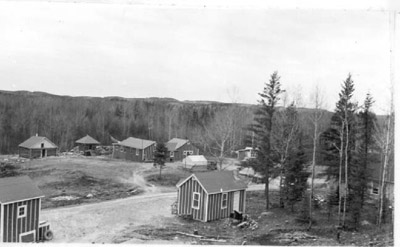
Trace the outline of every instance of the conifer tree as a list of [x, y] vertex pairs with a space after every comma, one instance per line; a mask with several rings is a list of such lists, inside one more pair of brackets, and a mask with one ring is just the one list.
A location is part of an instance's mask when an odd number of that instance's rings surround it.
[[[352, 156], [352, 152], [355, 148], [355, 112], [357, 105], [351, 101], [354, 91], [354, 83], [350, 74], [343, 83], [341, 92], [339, 94], [339, 100], [336, 104], [335, 112], [331, 119], [331, 125], [329, 129], [324, 132], [322, 137], [325, 143], [325, 160], [331, 164], [328, 173], [335, 178], [338, 183], [339, 191], [338, 220], [339, 225], [344, 225], [346, 216], [346, 212], [348, 188], [349, 167], [353, 161]], [[341, 213], [343, 210], [343, 216]]]
[[165, 162], [168, 156], [168, 150], [165, 144], [163, 143], [157, 143], [154, 155], [154, 160], [155, 164], [159, 165], [159, 177], [161, 180], [161, 174], [162, 170], [165, 165]]
[[259, 93], [261, 99], [259, 102], [259, 106], [255, 114], [255, 122], [253, 126], [253, 130], [256, 136], [259, 148], [259, 151], [257, 157], [257, 162], [259, 165], [259, 171], [263, 172], [264, 178], [265, 186], [266, 208], [268, 211], [269, 207], [269, 185], [270, 171], [274, 163], [272, 158], [271, 147], [272, 140], [271, 135], [274, 114], [276, 110], [278, 102], [279, 102], [281, 93], [285, 92], [281, 88], [280, 78], [277, 72], [274, 72], [271, 77], [268, 83], [266, 83], [262, 93]]
[[307, 179], [309, 174], [306, 170], [306, 159], [304, 150], [300, 139], [298, 147], [296, 152], [292, 152], [289, 156], [288, 163], [286, 167], [285, 181], [286, 200], [287, 204], [291, 207], [292, 213], [294, 210], [294, 205], [299, 201], [304, 198], [304, 193], [307, 187]]

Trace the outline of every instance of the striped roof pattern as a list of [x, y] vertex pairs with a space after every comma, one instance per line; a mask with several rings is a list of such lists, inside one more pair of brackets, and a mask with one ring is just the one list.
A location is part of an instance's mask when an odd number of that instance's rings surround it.
[[215, 171], [213, 172], [204, 172], [192, 174], [185, 179], [180, 181], [177, 185], [177, 187], [181, 186], [185, 181], [192, 176], [197, 179], [200, 184], [201, 184], [208, 194], [210, 194], [229, 191], [242, 190], [247, 188], [247, 185], [243, 182], [239, 180], [236, 180], [232, 171]]
[[184, 145], [188, 142], [189, 142], [189, 140], [177, 138], [174, 138], [172, 139], [166, 143], [166, 145], [169, 151], [174, 151], [178, 149]]
[[90, 136], [88, 135], [86, 135], [86, 136], [76, 141], [76, 143], [83, 144], [100, 144], [99, 142]]
[[22, 147], [30, 149], [40, 149], [42, 148], [41, 145], [43, 142], [44, 146], [42, 147], [47, 148], [57, 148], [57, 145], [56, 145], [47, 138], [45, 137], [37, 136], [33, 136], [31, 137], [19, 145], [19, 147]]
[[154, 141], [141, 139], [137, 138], [130, 137], [124, 140], [117, 144], [119, 145], [133, 148], [138, 149], [144, 149], [152, 145], [156, 144], [156, 142]]
[[0, 178], [0, 203], [5, 204], [3, 203], [8, 203], [27, 199], [31, 199], [40, 197], [44, 197], [43, 193], [28, 176], [21, 176], [19, 177], [14, 177]]

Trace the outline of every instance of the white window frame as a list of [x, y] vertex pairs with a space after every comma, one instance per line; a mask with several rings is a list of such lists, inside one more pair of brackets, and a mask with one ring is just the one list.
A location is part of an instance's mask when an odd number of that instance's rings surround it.
[[125, 152], [125, 149], [122, 145], [120, 148], [120, 152], [123, 152], [121, 153]]
[[[375, 187], [372, 187], [371, 192], [371, 193], [375, 195], [379, 195], [379, 188]], [[376, 194], [375, 192], [376, 189]]]
[[136, 156], [139, 156], [139, 149], [136, 149]]
[[[192, 204], [192, 208], [195, 209], [199, 209], [200, 207], [200, 194], [199, 192], [195, 192], [193, 193]], [[197, 208], [194, 204], [195, 200], [195, 198], [196, 194], [198, 197], [197, 203], [198, 202]]]
[[[22, 206], [18, 206], [17, 209], [17, 218], [23, 218], [27, 216], [27, 205], [20, 205]], [[20, 209], [23, 208], [24, 210], [22, 215], [20, 215]]]
[[183, 154], [186, 156], [191, 155], [193, 154], [193, 150], [186, 150], [184, 152], [183, 150]]
[[[221, 209], [223, 209], [227, 208], [228, 202], [228, 194], [226, 193], [222, 193], [221, 204]], [[225, 202], [225, 207], [224, 204], [224, 200]], [[225, 200], [224, 198], [225, 196]]]
[[170, 157], [173, 158], [174, 156], [174, 151], [171, 151], [170, 153]]

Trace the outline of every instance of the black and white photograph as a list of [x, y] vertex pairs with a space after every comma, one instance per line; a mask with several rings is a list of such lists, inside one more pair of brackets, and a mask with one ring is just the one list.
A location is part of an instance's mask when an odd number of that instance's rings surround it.
[[388, 1], [322, 1], [162, 0], [0, 0], [0, 244], [29, 243], [70, 246], [89, 245], [173, 246], [181, 245], [312, 246], [397, 246], [395, 200], [395, 110], [399, 77], [400, 11]]

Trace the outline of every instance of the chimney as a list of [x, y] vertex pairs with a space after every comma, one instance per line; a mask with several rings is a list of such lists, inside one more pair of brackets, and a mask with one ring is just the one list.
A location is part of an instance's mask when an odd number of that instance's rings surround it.
[[36, 136], [38, 136], [38, 133], [36, 133]]
[[233, 169], [233, 175], [235, 180], [240, 180], [239, 176], [238, 171], [236, 168], [234, 171]]

